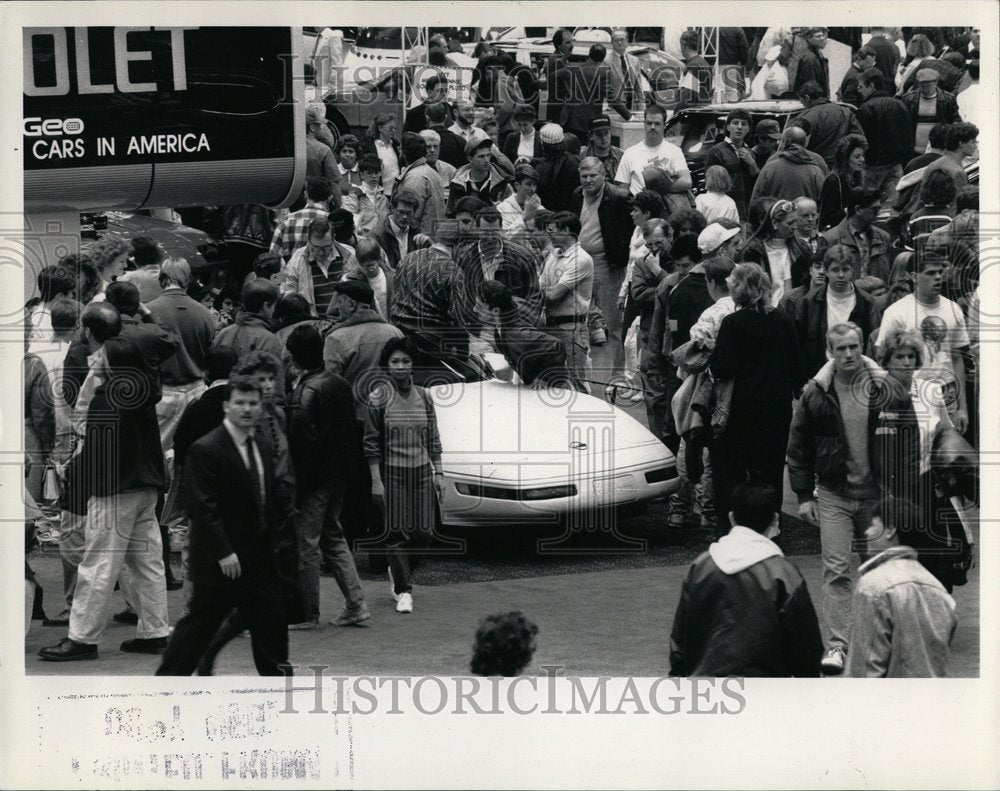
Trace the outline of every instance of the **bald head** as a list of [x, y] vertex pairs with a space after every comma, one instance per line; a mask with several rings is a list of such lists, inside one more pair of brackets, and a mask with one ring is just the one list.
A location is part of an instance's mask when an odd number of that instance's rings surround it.
[[794, 146], [805, 146], [808, 138], [805, 130], [798, 126], [789, 126], [784, 130], [782, 138], [783, 147], [788, 148]]
[[81, 324], [84, 329], [89, 331], [94, 341], [99, 345], [119, 334], [122, 326], [120, 312], [110, 302], [102, 301], [89, 304], [84, 310], [81, 317]]

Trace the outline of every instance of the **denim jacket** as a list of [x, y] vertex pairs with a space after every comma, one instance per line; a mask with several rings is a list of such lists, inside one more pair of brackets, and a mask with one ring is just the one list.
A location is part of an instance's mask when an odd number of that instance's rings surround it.
[[940, 583], [918, 562], [916, 550], [906, 546], [889, 548], [862, 564], [852, 606], [852, 621], [846, 670], [851, 677], [946, 677], [950, 648], [957, 625], [955, 602]]

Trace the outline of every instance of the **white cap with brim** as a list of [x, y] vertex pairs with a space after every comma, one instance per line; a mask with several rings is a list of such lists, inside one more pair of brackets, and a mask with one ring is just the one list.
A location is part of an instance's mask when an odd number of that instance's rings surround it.
[[739, 228], [727, 228], [717, 223], [711, 223], [698, 235], [698, 247], [702, 254], [706, 255], [711, 253], [718, 249], [724, 243], [731, 239], [739, 233]]

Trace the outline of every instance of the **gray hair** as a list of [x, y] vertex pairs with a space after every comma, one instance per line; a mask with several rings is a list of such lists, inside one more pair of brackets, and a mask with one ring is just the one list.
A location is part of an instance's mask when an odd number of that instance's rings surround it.
[[165, 287], [169, 284], [172, 283], [182, 288], [186, 289], [190, 281], [191, 275], [191, 271], [190, 266], [185, 258], [169, 258], [161, 263], [158, 280], [161, 286]]
[[425, 129], [419, 133], [425, 142], [426, 143], [440, 144], [441, 138], [437, 132], [431, 129]]
[[580, 161], [579, 166], [579, 170], [582, 171], [585, 167], [590, 168], [594, 168], [603, 172], [603, 165], [598, 157], [592, 156], [587, 156]]

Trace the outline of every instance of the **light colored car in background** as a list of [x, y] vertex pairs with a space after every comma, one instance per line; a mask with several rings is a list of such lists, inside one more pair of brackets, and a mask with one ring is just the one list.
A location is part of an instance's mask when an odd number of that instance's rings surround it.
[[504, 524], [554, 524], [564, 520], [592, 520], [601, 512], [624, 510], [670, 494], [680, 486], [675, 459], [671, 451], [630, 414], [600, 398], [570, 390], [533, 390], [514, 381], [504, 382], [487, 373], [480, 377], [435, 375], [426, 381], [435, 405], [443, 449], [444, 496], [439, 505], [442, 525], [468, 527]]

